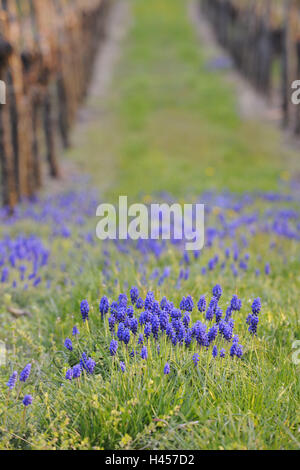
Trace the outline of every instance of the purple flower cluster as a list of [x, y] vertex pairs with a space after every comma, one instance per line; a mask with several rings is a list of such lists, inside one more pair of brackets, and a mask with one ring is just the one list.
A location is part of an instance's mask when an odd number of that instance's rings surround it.
[[109, 304], [108, 300], [106, 296], [103, 296], [100, 302], [99, 306], [99, 310], [101, 314], [101, 318], [103, 319], [104, 315], [108, 313], [109, 309]]
[[[230, 357], [240, 359], [243, 355], [243, 347], [240, 343], [239, 338], [234, 332], [235, 322], [233, 316], [242, 309], [242, 301], [236, 294], [232, 296], [224, 318], [223, 310], [220, 306], [220, 302], [223, 292], [221, 286], [217, 284], [212, 290], [212, 297], [208, 302], [203, 294], [196, 305], [191, 295], [185, 296], [179, 303], [178, 307], [164, 296], [159, 302], [152, 291], [148, 292], [143, 301], [136, 286], [130, 290], [131, 306], [126, 294], [120, 294], [117, 301], [110, 301], [105, 295], [100, 302], [100, 311], [103, 322], [108, 322], [111, 339], [108, 349], [109, 355], [113, 358], [120, 355], [119, 362], [120, 370], [125, 373], [129, 364], [123, 358], [147, 361], [150, 353], [153, 358], [152, 346], [154, 343], [158, 358], [161, 353], [162, 344], [169, 343], [172, 348], [184, 348], [192, 351], [191, 359], [196, 367], [200, 362], [200, 350], [206, 351], [210, 350], [213, 358], [224, 358], [228, 353]], [[80, 378], [82, 374], [91, 375], [95, 373], [96, 361], [84, 351], [79, 358], [79, 363], [68, 369], [65, 374], [65, 379], [69, 381]], [[252, 313], [247, 320], [250, 332], [256, 335], [258, 319], [258, 315], [261, 311], [261, 300], [257, 297], [252, 304]], [[87, 321], [90, 310], [87, 300], [83, 300], [80, 305], [80, 311], [83, 319]], [[69, 357], [73, 359], [77, 352], [70, 338], [65, 338], [65, 348], [72, 353]], [[20, 381], [26, 382], [30, 374], [31, 364], [27, 365], [20, 374]], [[10, 389], [14, 388], [18, 374], [14, 372], [9, 379], [7, 385]], [[166, 362], [163, 369], [165, 375], [169, 375], [171, 370], [170, 363]], [[138, 308], [137, 303], [140, 298], [143, 305], [143, 309]], [[73, 327], [73, 337], [79, 334], [78, 329]], [[105, 317], [109, 311], [111, 316]], [[195, 313], [196, 319], [192, 321]]]
[[[300, 215], [295, 206], [295, 202], [300, 203], [297, 194], [261, 193], [236, 195], [228, 192], [219, 193], [211, 191], [202, 194], [198, 201], [206, 203], [206, 251], [208, 258], [198, 251], [191, 253], [185, 251], [183, 242], [171, 238], [170, 244], [181, 253], [180, 268], [177, 281], [177, 287], [189, 279], [191, 266], [195, 263], [204, 277], [209, 272], [217, 271], [235, 276], [244, 276], [247, 271], [259, 276], [272, 274], [274, 268], [265, 253], [254, 259], [249, 253], [249, 246], [253, 238], [261, 234], [270, 238], [270, 250], [276, 250], [277, 240], [283, 239], [300, 242]], [[76, 185], [79, 189], [64, 192], [42, 199], [38, 199], [17, 206], [13, 215], [9, 217], [8, 208], [0, 208], [0, 221], [4, 229], [16, 228], [18, 224], [27, 221], [33, 225], [46, 226], [49, 232], [46, 240], [33, 236], [20, 235], [12, 237], [4, 233], [0, 241], [0, 287], [26, 289], [41, 286], [49, 286], [51, 282], [50, 267], [58, 268], [53, 257], [52, 243], [58, 239], [70, 239], [74, 228], [78, 233], [79, 241], [73, 246], [78, 252], [78, 242], [93, 245], [95, 241], [94, 235], [87, 226], [88, 218], [94, 214], [98, 203], [96, 191], [90, 189], [87, 181], [82, 178]], [[134, 241], [129, 239], [113, 241], [112, 246], [125, 256], [134, 256], [138, 261], [143, 284], [150, 280], [161, 286], [176, 271], [168, 266], [155, 267], [150, 274], [147, 269], [149, 257], [153, 255], [159, 260], [169, 248], [169, 241], [158, 239], [140, 240]], [[152, 301], [151, 294], [144, 300], [139, 296], [138, 287], [133, 287], [130, 292], [131, 303], [138, 309], [149, 309]], [[111, 279], [111, 271], [109, 267], [112, 262], [107, 244], [103, 252], [103, 274], [105, 279]], [[191, 312], [194, 307], [188, 295], [179, 306], [182, 311]], [[102, 317], [107, 313], [108, 303], [104, 296], [100, 301], [99, 310]], [[222, 294], [221, 286], [216, 286], [213, 296], [219, 301]], [[66, 271], [66, 259], [62, 259], [61, 272]], [[165, 194], [164, 198], [170, 203], [175, 202], [170, 195]], [[201, 302], [197, 305], [200, 312], [207, 307]], [[218, 207], [217, 216], [212, 207]], [[76, 282], [68, 278], [65, 282]], [[209, 310], [208, 317], [212, 316]]]
[[30, 395], [25, 395], [23, 401], [23, 405], [26, 407], [32, 404], [33, 400], [32, 396]]
[[11, 390], [15, 387], [17, 379], [18, 374], [17, 371], [14, 371], [10, 377], [7, 383], [7, 388], [8, 386], [9, 390]]
[[0, 283], [4, 285], [8, 285], [14, 288], [20, 286], [26, 290], [29, 286], [36, 287], [41, 283], [41, 276], [48, 264], [49, 256], [50, 252], [44, 245], [41, 239], [33, 235], [27, 237], [20, 234], [17, 238], [11, 238], [7, 235], [4, 239], [0, 240]]
[[[48, 274], [49, 262], [52, 258], [52, 243], [57, 239], [70, 238], [75, 228], [78, 232], [78, 237], [85, 242], [93, 244], [94, 235], [88, 231], [87, 223], [94, 214], [98, 203], [97, 191], [91, 190], [85, 178], [80, 178], [80, 189], [68, 191], [64, 190], [60, 193], [40, 199], [36, 198], [16, 206], [12, 215], [8, 207], [0, 207], [0, 223], [4, 233], [0, 239], [0, 283], [7, 287], [26, 289], [43, 285], [48, 286]], [[27, 236], [22, 233], [24, 221], [33, 227], [46, 227], [48, 234], [46, 241], [34, 235]], [[12, 231], [16, 232], [16, 229], [20, 226], [19, 234], [17, 237], [9, 235]], [[4, 234], [6, 229], [9, 234]]]
[[87, 321], [89, 316], [89, 311], [90, 309], [89, 304], [87, 300], [82, 300], [80, 307], [82, 318], [83, 321]]
[[256, 298], [253, 302], [252, 307], [252, 314], [249, 314], [246, 320], [247, 325], [249, 325], [248, 331], [253, 335], [257, 335], [257, 329], [259, 321], [259, 315], [261, 311], [261, 302], [260, 298]]
[[84, 370], [87, 375], [91, 375], [93, 374], [95, 369], [96, 363], [92, 358], [87, 356], [88, 355], [84, 352], [83, 352], [80, 359], [79, 363], [74, 366], [66, 371], [65, 378], [67, 380], [71, 381], [74, 379], [79, 379], [83, 373], [84, 372]]
[[[19, 380], [24, 383], [27, 382], [31, 372], [31, 365], [29, 362], [24, 368], [21, 372], [19, 376]], [[17, 381], [18, 376], [18, 372], [17, 371], [13, 371], [8, 380], [7, 384], [6, 384], [10, 392], [15, 388]], [[22, 402], [25, 407], [26, 407], [32, 404], [33, 400], [32, 396], [30, 395], [25, 395]]]
[[[225, 340], [230, 343], [233, 337], [234, 325], [232, 314], [240, 310], [242, 306], [241, 300], [234, 294], [230, 303], [230, 313], [223, 319], [223, 310], [218, 306], [222, 295], [222, 289], [220, 285], [216, 285], [213, 289], [213, 295], [206, 310], [206, 298], [202, 295], [197, 304], [199, 310], [209, 322], [215, 321], [209, 329], [204, 321], [198, 320], [191, 325], [191, 315], [194, 309], [194, 301], [190, 295], [183, 297], [178, 308], [165, 297], [159, 302], [155, 299], [153, 292], [148, 292], [145, 298], [143, 311], [139, 313], [137, 307], [130, 309], [130, 317], [123, 309], [122, 301], [112, 302], [110, 308], [109, 328], [113, 337], [110, 347], [110, 354], [114, 356], [117, 352], [118, 342], [122, 342], [127, 346], [131, 341], [131, 335], [135, 338], [139, 327], [142, 331], [138, 339], [138, 344], [142, 346], [141, 355], [142, 359], [147, 359], [147, 347], [143, 344], [153, 338], [156, 342], [162, 336], [166, 336], [167, 340], [171, 342], [173, 346], [179, 345], [189, 348], [193, 341], [200, 347], [209, 348], [219, 338]], [[140, 293], [136, 288], [132, 288], [130, 296], [132, 303], [136, 303]], [[220, 352], [221, 357], [225, 357], [225, 351], [223, 347]], [[237, 357], [241, 357], [241, 351], [239, 350]]]
[[71, 339], [67, 338], [66, 339], [64, 343], [64, 346], [70, 351], [74, 350], [73, 349], [73, 345]]
[[25, 383], [28, 379], [31, 371], [31, 363], [27, 364], [20, 374], [19, 379], [20, 381]]
[[[242, 303], [237, 295], [233, 295], [224, 318], [223, 311], [219, 304], [223, 293], [221, 286], [217, 284], [212, 291], [212, 296], [207, 305], [205, 296], [201, 295], [195, 310], [195, 303], [191, 295], [184, 296], [177, 307], [164, 296], [159, 302], [152, 291], [147, 292], [144, 301], [140, 296], [139, 290], [135, 287], [131, 288], [129, 297], [131, 305], [126, 294], [120, 294], [118, 300], [109, 302], [106, 296], [102, 297], [100, 304], [100, 311], [102, 315], [102, 320], [108, 322], [109, 330], [112, 338], [109, 347], [109, 354], [113, 357], [117, 356], [120, 344], [127, 349], [120, 349], [121, 357], [125, 351], [129, 358], [139, 356], [144, 361], [148, 360], [149, 342], [156, 342], [157, 351], [160, 355], [160, 342], [164, 337], [174, 347], [183, 347], [187, 349], [194, 348], [208, 350], [211, 346], [213, 358], [226, 357], [226, 349], [222, 347], [218, 348], [216, 343], [232, 343], [228, 350], [231, 357], [241, 358], [243, 354], [243, 347], [239, 344], [238, 337], [234, 335], [234, 323], [233, 314], [242, 308]], [[95, 362], [83, 352], [78, 369], [77, 365], [67, 371], [66, 376], [67, 381], [79, 377], [84, 370], [90, 374], [94, 372]], [[89, 305], [85, 299], [81, 304], [81, 314], [85, 319], [89, 312]], [[257, 298], [253, 304], [253, 312], [258, 312], [261, 308], [260, 302]], [[73, 351], [73, 345], [68, 337], [64, 343], [68, 350]], [[167, 361], [164, 368], [164, 375], [170, 374], [170, 366]], [[200, 359], [199, 353], [194, 353], [193, 362], [197, 365]], [[192, 322], [193, 313], [194, 309], [196, 315], [204, 317]], [[125, 362], [120, 361], [120, 368], [124, 373], [126, 369]], [[143, 305], [142, 310], [137, 306], [140, 298]], [[109, 311], [110, 315], [106, 320], [105, 316]], [[133, 346], [127, 351], [129, 344]]]

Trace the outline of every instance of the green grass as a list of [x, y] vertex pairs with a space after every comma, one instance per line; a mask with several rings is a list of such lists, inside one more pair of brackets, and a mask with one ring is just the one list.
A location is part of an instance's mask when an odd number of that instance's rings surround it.
[[[106, 118], [103, 127], [95, 125], [87, 136], [92, 148], [88, 148], [89, 160], [83, 161], [80, 147], [73, 154], [87, 169], [91, 166], [93, 170], [99, 168], [99, 149], [104, 149], [104, 154], [112, 155], [120, 162], [115, 171], [115, 182], [108, 194], [112, 196], [116, 190], [135, 197], [141, 192], [152, 193], [163, 188], [177, 196], [186, 196], [187, 192], [194, 193], [207, 188], [229, 188], [234, 191], [261, 189], [275, 189], [282, 173], [290, 170], [295, 163], [296, 155], [282, 149], [279, 132], [258, 122], [243, 121], [238, 117], [235, 92], [221, 74], [227, 73], [207, 70], [205, 49], [201, 47], [189, 22], [184, 2], [175, 0], [171, 6], [170, 2], [131, 2], [135, 19], [130, 36], [125, 44], [122, 61], [118, 68], [112, 91], [104, 105]], [[94, 171], [96, 181], [100, 186], [99, 171]], [[101, 103], [92, 103], [97, 108]]]
[[[298, 243], [286, 240], [279, 241], [276, 250], [270, 250], [270, 236], [261, 234], [253, 238], [250, 245], [251, 269], [236, 279], [228, 269], [201, 275], [201, 267], [216, 253], [222, 256], [223, 248], [205, 248], [201, 260], [191, 264], [189, 280], [176, 289], [181, 257], [171, 246], [159, 261], [151, 255], [145, 268], [148, 276], [156, 267], [172, 266], [171, 278], [159, 289], [153, 280], [145, 288], [139, 267], [142, 257], [135, 252], [121, 255], [111, 246], [111, 278], [108, 282], [103, 275], [104, 263], [100, 242], [95, 245], [75, 244], [80, 239], [76, 229], [71, 240], [56, 239], [52, 247], [52, 260], [48, 275], [55, 282], [49, 290], [44, 287], [17, 292], [2, 286], [1, 327], [0, 337], [7, 345], [7, 367], [0, 368], [0, 449], [66, 449], [113, 448], [142, 449], [299, 449], [299, 367], [292, 363], [292, 343], [299, 335], [298, 295], [300, 287]], [[138, 201], [165, 190], [180, 201], [193, 199], [206, 189], [228, 189], [234, 192], [278, 189], [279, 178], [287, 179], [299, 170], [296, 154], [282, 146], [279, 132], [261, 123], [243, 120], [238, 116], [235, 91], [221, 73], [207, 70], [205, 47], [199, 43], [187, 17], [186, 4], [183, 0], [132, 0], [133, 25], [124, 46], [123, 55], [106, 101], [89, 104], [96, 110], [101, 107], [104, 116], [85, 130], [78, 145], [66, 157], [76, 162], [80, 170], [92, 175], [91, 185], [98, 187], [102, 200], [115, 201], [119, 194], [127, 194], [132, 201]], [[176, 304], [189, 292], [197, 300], [201, 294], [210, 295], [211, 289], [218, 281], [224, 288], [224, 305], [236, 291], [245, 305], [235, 323], [246, 353], [241, 361], [227, 359], [215, 361], [202, 349], [198, 370], [192, 363], [193, 350], [183, 352], [161, 342], [161, 357], [156, 356], [156, 345], [151, 342], [147, 364], [138, 358], [132, 361], [121, 347], [116, 362], [109, 357], [108, 348], [110, 339], [98, 313], [98, 299], [105, 294], [112, 300], [133, 284], [140, 285], [143, 295], [152, 288], [159, 299], [165, 295]], [[25, 365], [31, 360], [34, 370], [25, 389], [19, 394], [32, 393], [35, 400], [22, 424], [22, 406], [14, 391], [8, 399], [5, 383], [10, 370]], [[85, 349], [97, 360], [96, 376], [83, 378], [79, 383], [65, 383], [64, 376], [66, 369], [77, 362], [80, 354]], [[249, 310], [249, 300], [261, 295], [263, 308], [258, 338], [250, 339], [244, 320]], [[28, 223], [16, 224], [9, 233], [33, 232], [49, 243], [50, 228]], [[89, 335], [80, 322], [79, 304], [86, 297], [92, 305]], [[73, 324], [79, 324], [81, 338], [70, 355], [62, 348], [65, 337], [71, 335]], [[9, 305], [29, 309], [32, 317], [13, 320], [7, 312]], [[254, 273], [256, 266], [262, 267], [266, 260], [272, 265], [272, 276], [257, 278]], [[171, 374], [165, 377], [162, 370], [167, 359], [171, 364]], [[118, 359], [126, 361], [127, 372], [120, 374]], [[95, 231], [95, 219], [87, 222], [91, 231]], [[64, 274], [58, 269], [62, 261], [67, 265]], [[265, 203], [257, 208], [261, 210], [269, 206]], [[79, 276], [78, 269], [81, 265], [84, 273]], [[262, 262], [257, 261], [258, 254], [264, 258]]]

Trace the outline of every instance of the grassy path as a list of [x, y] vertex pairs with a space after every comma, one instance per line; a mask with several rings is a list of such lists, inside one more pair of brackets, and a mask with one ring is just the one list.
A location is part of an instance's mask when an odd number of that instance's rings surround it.
[[[155, 0], [151, 2], [130, 2], [133, 18], [133, 24], [128, 38], [123, 46], [123, 57], [117, 69], [115, 78], [105, 103], [94, 101], [92, 106], [105, 108], [105, 117], [88, 132], [88, 143], [75, 151], [87, 171], [90, 167], [98, 184], [103, 168], [103, 154], [117, 161], [117, 178], [111, 191], [135, 196], [141, 192], [169, 191], [176, 195], [194, 194], [208, 188], [227, 189], [238, 191], [261, 189], [276, 189], [280, 177], [286, 178], [289, 171], [295, 170], [296, 155], [283, 149], [280, 140], [280, 133], [261, 123], [245, 122], [238, 117], [235, 91], [223, 80], [222, 73], [208, 70], [204, 44], [200, 44], [190, 22], [185, 1]], [[82, 155], [90, 156], [83, 160]]]
[[[176, 449], [299, 448], [299, 367], [292, 362], [292, 344], [299, 334], [298, 303], [300, 285], [299, 270], [299, 204], [297, 199], [286, 199], [278, 193], [279, 179], [284, 192], [288, 190], [286, 182], [299, 171], [296, 154], [282, 147], [280, 132], [263, 124], [242, 120], [238, 115], [235, 91], [220, 73], [208, 69], [205, 44], [200, 44], [189, 20], [185, 0], [130, 0], [132, 22], [111, 87], [105, 97], [92, 97], [87, 110], [96, 118], [81, 130], [77, 145], [66, 157], [92, 178], [87, 184], [78, 178], [72, 193], [41, 202], [41, 207], [25, 209], [2, 232], [14, 242], [4, 242], [5, 248], [14, 249], [16, 236], [21, 238], [36, 267], [36, 259], [44, 261], [38, 266], [41, 279], [36, 274], [20, 281], [20, 290], [5, 281], [0, 285], [3, 302], [0, 308], [1, 326], [0, 339], [8, 344], [8, 367], [0, 367], [0, 448], [69, 449], [75, 448]], [[149, 358], [141, 360], [138, 339], [131, 336], [130, 345], [137, 351], [133, 359], [120, 341], [117, 357], [110, 357], [108, 323], [102, 321], [99, 312], [99, 300], [105, 293], [111, 302], [136, 284], [143, 299], [150, 289], [160, 301], [164, 295], [178, 307], [183, 296], [191, 294], [196, 304], [203, 293], [209, 302], [212, 286], [221, 283], [224, 293], [220, 303], [224, 314], [234, 293], [243, 300], [242, 312], [235, 312], [235, 330], [245, 350], [242, 359], [229, 357], [231, 345], [220, 334], [216, 341], [218, 349], [226, 347], [226, 358], [212, 358], [212, 351], [193, 343], [189, 349], [181, 344], [173, 345], [162, 333], [159, 337], [160, 353], [153, 337], [147, 343]], [[202, 253], [187, 257], [174, 245], [101, 244], [95, 240], [95, 209], [100, 197], [111, 203], [124, 193], [133, 201], [149, 200], [157, 191], [167, 193], [179, 201], [193, 200], [207, 189], [218, 191], [209, 196], [208, 243]], [[66, 370], [77, 364], [84, 351], [96, 361], [95, 375], [82, 373], [80, 380], [65, 381]], [[28, 362], [32, 363], [32, 372], [27, 384], [21, 384], [7, 397], [7, 371], [18, 370]], [[251, 337], [245, 321], [254, 298], [260, 296], [263, 304], [257, 337]], [[21, 422], [22, 404], [19, 398], [25, 391], [35, 396], [25, 421]], [[89, 331], [81, 322], [80, 305], [83, 298], [90, 303]], [[12, 306], [27, 309], [31, 315], [12, 322], [7, 312]], [[244, 191], [271, 191], [269, 195], [251, 199]], [[73, 338], [73, 351], [64, 348], [65, 337]], [[194, 307], [192, 321], [205, 319]], [[71, 336], [75, 323], [81, 332], [78, 338]], [[238, 197], [219, 193], [224, 189], [239, 193]], [[199, 364], [195, 367], [192, 355], [200, 353]], [[170, 363], [170, 375], [163, 374], [166, 361]], [[124, 362], [125, 373], [121, 372], [120, 361]]]

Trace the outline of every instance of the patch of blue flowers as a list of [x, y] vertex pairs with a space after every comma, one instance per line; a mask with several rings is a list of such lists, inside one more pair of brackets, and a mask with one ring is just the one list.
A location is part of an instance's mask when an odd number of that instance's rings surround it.
[[41, 239], [33, 235], [29, 236], [21, 235], [15, 238], [11, 238], [7, 236], [0, 240], [0, 281], [3, 285], [9, 283], [15, 288], [21, 285], [26, 288], [30, 285], [37, 288], [41, 281], [40, 272], [45, 270], [48, 264], [50, 252], [44, 245]]
[[[190, 295], [183, 297], [178, 306], [164, 296], [161, 300], [156, 299], [153, 292], [149, 291], [143, 300], [140, 296], [139, 289], [135, 286], [130, 289], [129, 296], [125, 294], [120, 294], [117, 300], [109, 301], [107, 297], [103, 295], [99, 305], [99, 313], [105, 325], [103, 329], [106, 333], [107, 349], [107, 355], [117, 359], [119, 350], [126, 351], [127, 358], [138, 358], [142, 361], [147, 361], [150, 350], [154, 345], [159, 355], [163, 344], [169, 344], [171, 349], [182, 348], [191, 356], [191, 361], [197, 366], [199, 362], [201, 350], [210, 354], [213, 358], [221, 360], [227, 356], [232, 358], [241, 359], [244, 353], [244, 349], [235, 330], [235, 318], [240, 312], [242, 308], [242, 301], [237, 295], [233, 295], [225, 311], [221, 305], [223, 293], [220, 284], [213, 287], [211, 299], [206, 299], [203, 295], [198, 299], [194, 300]], [[95, 370], [96, 362], [84, 352], [79, 358], [78, 364], [67, 370], [65, 378], [71, 380], [78, 378], [84, 373], [91, 375]], [[261, 312], [261, 302], [258, 298], [253, 300], [252, 313], [244, 320], [249, 326], [250, 337], [257, 334], [258, 319]], [[87, 326], [89, 322], [89, 314], [91, 310], [87, 300], [82, 300], [81, 305], [81, 314], [83, 323]], [[73, 354], [73, 344], [71, 338], [66, 338], [65, 343], [66, 349]], [[163, 374], [169, 375], [171, 366], [168, 357]], [[126, 373], [125, 362], [121, 361], [119, 365], [121, 372]]]
[[[151, 280], [152, 285], [162, 286], [170, 277], [177, 279], [177, 287], [189, 279], [191, 269], [195, 268], [203, 276], [213, 272], [231, 274], [236, 278], [251, 273], [257, 276], [271, 276], [273, 267], [268, 260], [268, 251], [252, 257], [251, 244], [257, 236], [268, 237], [270, 253], [278, 250], [278, 254], [283, 260], [284, 254], [279, 248], [281, 240], [300, 242], [300, 213], [298, 209], [300, 199], [298, 194], [263, 193], [235, 195], [228, 192], [206, 192], [195, 202], [204, 203], [206, 208], [205, 223], [205, 249], [201, 252], [184, 252], [184, 242], [176, 240], [117, 240], [104, 243], [102, 255], [103, 263], [102, 274], [108, 282], [112, 277], [112, 262], [111, 254], [114, 249], [124, 257], [132, 255], [144, 286]], [[81, 189], [58, 194], [19, 205], [16, 209], [14, 215], [10, 217], [7, 208], [0, 209], [1, 232], [0, 237], [0, 287], [26, 289], [52, 283], [47, 273], [51, 268], [65, 272], [67, 262], [75, 251], [83, 251], [84, 246], [94, 245], [98, 243], [91, 222], [95, 216], [98, 203], [97, 192], [90, 188], [86, 182], [80, 182]], [[52, 247], [56, 240], [72, 240], [69, 251], [62, 251], [61, 267], [53, 257]], [[23, 233], [23, 222], [47, 228], [44, 236], [40, 238], [35, 235]], [[178, 266], [170, 265], [162, 257], [167, 255], [171, 244], [179, 254]], [[173, 203], [177, 202], [165, 193], [161, 202]], [[160, 260], [159, 267], [149, 268], [149, 261]], [[80, 275], [84, 270], [84, 264], [77, 260], [80, 267]], [[75, 277], [65, 282], [75, 283]], [[11, 235], [16, 232], [20, 235]]]

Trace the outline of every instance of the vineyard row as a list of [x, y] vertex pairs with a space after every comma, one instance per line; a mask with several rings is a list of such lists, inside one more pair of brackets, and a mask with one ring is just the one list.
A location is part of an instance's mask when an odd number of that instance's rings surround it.
[[61, 146], [68, 147], [70, 142], [70, 132], [79, 105], [86, 94], [96, 53], [104, 31], [108, 0], [0, 0], [0, 81], [6, 88], [6, 104], [0, 104], [0, 163], [2, 202], [11, 209], [22, 199], [32, 197], [43, 184], [45, 169], [53, 177], [58, 177], [60, 173], [58, 150]]
[[293, 92], [292, 85], [296, 80], [300, 80], [300, 0], [200, 0], [200, 5], [205, 16], [213, 26], [217, 38], [221, 45], [229, 51], [234, 60], [235, 64], [244, 75], [249, 79], [257, 90], [270, 98], [276, 93], [280, 95], [283, 125], [288, 128], [294, 133], [300, 135], [300, 105], [295, 105], [291, 99]]

